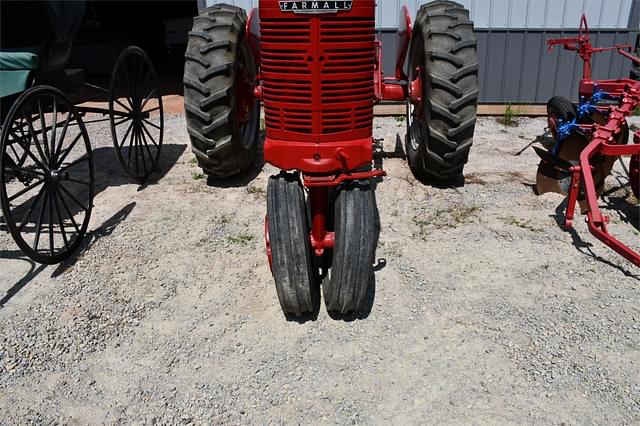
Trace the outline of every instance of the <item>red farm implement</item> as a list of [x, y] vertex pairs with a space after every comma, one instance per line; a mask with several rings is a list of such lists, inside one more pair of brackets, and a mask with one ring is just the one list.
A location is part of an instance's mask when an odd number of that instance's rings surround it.
[[414, 26], [406, 6], [402, 8], [394, 76], [384, 76], [382, 71], [381, 44], [376, 38], [375, 21], [376, 1], [289, 1], [261, 0], [248, 17], [242, 9], [224, 4], [206, 8], [195, 18], [186, 55], [184, 84], [187, 122], [193, 150], [201, 168], [212, 177], [224, 178], [248, 170], [257, 152], [261, 104], [264, 110], [265, 124], [264, 160], [282, 170], [268, 181], [265, 235], [268, 256], [281, 306], [285, 314], [297, 316], [317, 309], [321, 283], [327, 310], [345, 313], [361, 309], [371, 280], [378, 232], [375, 184], [386, 172], [374, 166], [373, 106], [382, 101], [406, 102], [408, 127], [405, 148], [411, 171], [422, 181], [448, 184], [459, 182], [472, 145], [478, 93], [476, 41], [468, 11], [454, 1], [436, 1], [420, 7]]
[[548, 41], [550, 51], [555, 45], [562, 45], [565, 49], [577, 52], [584, 62], [583, 73], [579, 88], [579, 104], [574, 105], [564, 98], [554, 97], [548, 102], [548, 123], [555, 142], [549, 151], [535, 148], [542, 160], [538, 169], [537, 187], [538, 193], [553, 191], [568, 194], [568, 200], [564, 224], [567, 229], [572, 228], [576, 202], [581, 204], [590, 232], [608, 246], [637, 266], [640, 266], [640, 255], [610, 234], [607, 226], [610, 219], [601, 212], [598, 202], [604, 183], [616, 159], [622, 156], [631, 157], [629, 167], [630, 186], [636, 198], [640, 197], [640, 131], [635, 131], [633, 143], [629, 144], [629, 130], [626, 120], [640, 104], [640, 82], [632, 79], [592, 80], [592, 58], [595, 53], [613, 50], [639, 65], [640, 59], [630, 53], [632, 46], [621, 46], [598, 48], [591, 45], [586, 18], [583, 16], [579, 35], [574, 38], [552, 39]]

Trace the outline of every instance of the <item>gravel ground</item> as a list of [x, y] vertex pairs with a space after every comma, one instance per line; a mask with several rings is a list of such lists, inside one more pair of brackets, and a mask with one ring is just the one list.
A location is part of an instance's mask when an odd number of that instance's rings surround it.
[[[267, 177], [276, 171], [268, 165], [226, 185], [209, 186], [191, 159], [182, 115], [167, 117], [163, 174], [143, 188], [128, 183], [116, 162], [106, 126], [92, 126], [90, 132], [96, 151], [98, 191], [88, 239], [76, 257], [59, 266], [42, 267], [24, 258], [5, 231], [0, 238], [0, 424], [32, 423], [59, 424], [114, 423], [160, 424], [255, 423], [414, 423], [637, 424], [640, 420], [640, 277], [637, 269], [592, 237], [581, 219], [576, 221], [576, 232], [564, 232], [557, 223], [564, 197], [556, 194], [532, 195], [537, 159], [532, 149], [516, 154], [545, 129], [543, 119], [521, 119], [518, 126], [505, 128], [490, 117], [479, 121], [464, 188], [438, 189], [417, 183], [401, 159], [384, 160], [389, 175], [377, 188], [382, 227], [371, 310], [355, 318], [331, 319], [322, 308], [317, 318], [301, 323], [284, 320], [265, 258], [262, 234]], [[611, 230], [638, 249], [639, 205], [630, 195], [622, 167], [618, 165], [602, 203], [612, 220]], [[392, 117], [375, 121], [375, 134], [390, 152], [405, 123]]]

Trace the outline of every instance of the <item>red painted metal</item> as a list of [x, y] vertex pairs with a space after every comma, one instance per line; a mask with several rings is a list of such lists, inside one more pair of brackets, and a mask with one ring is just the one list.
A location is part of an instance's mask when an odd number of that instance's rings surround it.
[[[372, 138], [372, 129], [374, 94], [373, 77], [375, 65], [375, 0], [362, 0], [354, 3], [351, 11], [332, 14], [297, 14], [280, 12], [278, 0], [261, 0], [260, 5], [261, 39], [261, 66], [263, 85], [263, 96], [266, 124], [266, 146], [273, 140], [321, 144]], [[268, 157], [264, 159], [279, 167], [279, 159]], [[301, 161], [299, 169], [307, 166], [307, 161]]]
[[315, 187], [335, 187], [348, 180], [365, 180], [373, 178], [378, 178], [386, 176], [386, 172], [382, 170], [374, 170], [370, 171], [362, 172], [342, 173], [334, 176], [323, 176], [303, 175], [303, 181], [305, 186], [310, 188]]
[[372, 138], [365, 138], [345, 141], [318, 143], [311, 143], [298, 140], [294, 141], [271, 139], [264, 145], [264, 155], [268, 162], [284, 170], [298, 170], [310, 173], [321, 173], [332, 174], [355, 169], [366, 164], [370, 164], [373, 158]]
[[383, 81], [382, 88], [382, 100], [388, 101], [392, 101], [401, 102], [407, 99], [407, 88], [406, 84], [400, 84], [395, 81], [390, 81], [386, 80], [388, 81]]
[[[592, 79], [592, 58], [595, 53], [614, 50], [620, 52], [624, 52], [624, 48], [632, 51], [633, 47], [629, 45], [619, 45], [611, 47], [599, 48], [593, 47], [590, 41], [590, 35], [586, 15], [582, 14], [578, 37], [568, 38], [563, 38], [549, 39], [547, 42], [550, 53], [555, 45], [563, 45], [565, 50], [576, 51], [583, 61], [583, 79]], [[632, 57], [634, 55], [622, 54], [627, 57]]]
[[273, 263], [271, 246], [270, 241], [269, 226], [268, 217], [269, 216], [265, 215], [264, 224], [264, 235], [267, 255], [269, 267], [271, 272], [273, 273]]
[[384, 80], [382, 62], [382, 45], [380, 41], [376, 40], [375, 47], [375, 62], [374, 83], [374, 87], [375, 101], [376, 103], [381, 101], [383, 96], [382, 94], [384, 90], [383, 88]]
[[[631, 46], [618, 46], [611, 48], [594, 48], [590, 43], [586, 19], [583, 15], [579, 37], [569, 39], [557, 39], [547, 41], [550, 49], [557, 44], [562, 44], [566, 50], [577, 51], [584, 62], [583, 78], [580, 84], [580, 95], [590, 97], [597, 88], [621, 99], [617, 105], [602, 108], [608, 112], [606, 124], [580, 125], [581, 129], [588, 135], [590, 142], [580, 153], [579, 166], [571, 167], [572, 178], [565, 217], [565, 228], [572, 228], [574, 213], [581, 185], [584, 189], [585, 200], [587, 207], [587, 223], [590, 232], [608, 246], [634, 264], [640, 267], [640, 253], [636, 252], [611, 235], [607, 230], [608, 217], [603, 215], [598, 204], [598, 196], [592, 172], [593, 168], [592, 160], [596, 157], [609, 156], [617, 157], [622, 156], [640, 157], [640, 131], [635, 131], [633, 144], [629, 145], [618, 144], [619, 136], [626, 124], [626, 119], [640, 104], [640, 82], [631, 79], [603, 80], [595, 81], [591, 79], [591, 59], [594, 53], [610, 50], [616, 50], [639, 63], [640, 59], [626, 52]], [[634, 172], [630, 172], [632, 181]]]
[[396, 49], [397, 55], [395, 71], [395, 77], [397, 81], [407, 80], [407, 76], [404, 70], [404, 66], [413, 30], [412, 20], [409, 9], [407, 5], [403, 5], [401, 9], [401, 17], [397, 35], [398, 39]]
[[415, 77], [417, 77], [413, 80], [408, 83], [409, 90], [408, 97], [411, 103], [417, 106], [422, 107], [422, 97], [423, 93], [422, 80], [422, 74], [423, 72], [421, 66], [416, 69]]
[[[368, 179], [386, 175], [383, 170], [357, 171], [371, 165], [373, 160], [373, 105], [383, 100], [405, 101], [408, 94], [407, 85], [402, 70], [412, 29], [408, 8], [402, 8], [403, 23], [401, 27], [399, 55], [397, 59], [395, 80], [385, 79], [382, 70], [381, 44], [375, 38], [375, 0], [362, 0], [350, 2], [334, 2], [340, 5], [350, 3], [350, 9], [324, 13], [301, 13], [317, 2], [295, 2], [298, 14], [292, 12], [294, 2], [283, 2], [275, 0], [260, 0], [259, 7], [260, 39], [260, 81], [253, 91], [254, 98], [263, 100], [266, 134], [264, 148], [264, 160], [283, 170], [295, 170], [302, 173], [304, 186], [308, 188], [308, 200], [311, 212], [310, 240], [314, 255], [320, 256], [333, 246], [334, 234], [326, 229], [330, 206], [329, 189], [349, 180]], [[269, 230], [265, 227], [265, 240]]]
[[328, 186], [316, 186], [309, 189], [309, 197], [311, 210], [312, 224], [312, 229], [310, 233], [311, 246], [316, 256], [323, 256], [325, 249], [334, 247], [334, 239], [335, 233], [327, 231], [327, 217], [326, 212], [329, 201]]

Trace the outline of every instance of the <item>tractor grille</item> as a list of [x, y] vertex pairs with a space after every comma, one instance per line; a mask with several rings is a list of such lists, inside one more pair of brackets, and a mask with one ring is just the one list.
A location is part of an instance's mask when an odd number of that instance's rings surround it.
[[358, 133], [357, 137], [366, 137], [370, 135], [373, 117], [373, 105], [375, 97], [373, 78], [375, 59], [375, 19], [350, 16], [286, 16], [275, 18], [261, 18], [262, 73], [265, 116], [268, 135], [278, 139], [294, 139], [319, 142], [331, 135], [347, 138], [355, 136], [344, 132]]

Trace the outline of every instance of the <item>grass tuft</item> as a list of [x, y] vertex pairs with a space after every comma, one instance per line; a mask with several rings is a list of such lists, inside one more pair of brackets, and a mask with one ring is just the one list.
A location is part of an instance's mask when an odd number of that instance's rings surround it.
[[497, 118], [497, 121], [507, 127], [518, 127], [518, 118], [519, 112], [511, 106], [510, 102], [506, 107], [504, 114], [502, 117]]
[[481, 209], [479, 206], [467, 206], [460, 203], [450, 207], [442, 209], [438, 209], [432, 214], [426, 217], [416, 216], [412, 218], [413, 223], [418, 227], [418, 231], [415, 235], [419, 236], [425, 239], [430, 229], [435, 229], [448, 228], [453, 229], [465, 224], [471, 223]]
[[241, 244], [245, 245], [254, 240], [254, 236], [247, 234], [239, 234], [241, 235], [234, 236], [230, 236], [228, 237], [228, 241], [234, 244]]

